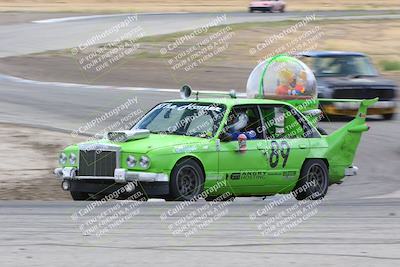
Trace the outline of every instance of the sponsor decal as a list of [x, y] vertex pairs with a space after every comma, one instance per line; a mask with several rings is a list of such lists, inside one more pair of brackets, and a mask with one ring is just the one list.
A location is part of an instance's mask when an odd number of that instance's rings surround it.
[[165, 109], [184, 110], [194, 110], [213, 111], [220, 112], [222, 111], [221, 107], [216, 106], [212, 105], [198, 105], [193, 103], [185, 105], [179, 106], [175, 104], [169, 103], [163, 103], [159, 105], [154, 109]]
[[282, 172], [276, 171], [271, 171], [267, 173], [269, 174], [267, 175], [277, 176], [282, 175]]
[[196, 151], [198, 149], [194, 146], [179, 146], [175, 148], [175, 153], [188, 153]]
[[231, 180], [248, 179], [263, 179], [267, 176], [267, 172], [263, 171], [254, 172], [250, 172], [232, 173], [230, 176]]
[[286, 178], [294, 178], [296, 175], [296, 171], [284, 171], [283, 173], [283, 177]]

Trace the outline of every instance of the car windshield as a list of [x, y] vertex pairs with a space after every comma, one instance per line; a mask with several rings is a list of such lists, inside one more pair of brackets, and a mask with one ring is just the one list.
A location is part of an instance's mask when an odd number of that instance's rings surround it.
[[344, 76], [355, 76], [353, 77], [362, 76], [376, 76], [377, 72], [376, 70], [368, 58], [364, 56], [334, 56], [332, 57], [319, 57], [315, 58], [313, 66], [314, 72], [317, 77]]
[[193, 136], [205, 138], [212, 138], [216, 133], [226, 110], [224, 105], [209, 103], [172, 102], [168, 102], [159, 104], [143, 117], [132, 129], [148, 129], [151, 133], [158, 134], [167, 134]]

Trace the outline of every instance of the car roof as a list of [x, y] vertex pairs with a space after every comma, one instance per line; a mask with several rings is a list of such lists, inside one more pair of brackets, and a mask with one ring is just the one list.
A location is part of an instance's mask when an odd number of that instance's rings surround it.
[[227, 97], [209, 98], [203, 98], [199, 97], [198, 101], [194, 98], [184, 99], [177, 99], [166, 101], [164, 102], [180, 102], [201, 103], [209, 103], [222, 104], [228, 106], [240, 105], [247, 104], [288, 104], [287, 102], [276, 100], [268, 99], [246, 98], [231, 98]]
[[298, 53], [299, 56], [312, 57], [323, 57], [342, 56], [366, 56], [364, 53], [348, 51], [304, 51], [306, 52], [302, 52]]

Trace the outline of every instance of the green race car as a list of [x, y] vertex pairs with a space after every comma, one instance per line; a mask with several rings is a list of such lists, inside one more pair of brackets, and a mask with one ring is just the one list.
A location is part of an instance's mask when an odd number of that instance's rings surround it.
[[[375, 103], [378, 99], [362, 100], [356, 117], [343, 127], [328, 135], [321, 134], [307, 116], [286, 101], [250, 98], [200, 98], [184, 99], [162, 102], [152, 109], [130, 130], [110, 132], [104, 139], [69, 146], [63, 150], [59, 157], [60, 167], [55, 170], [56, 176], [62, 180], [63, 190], [69, 190], [74, 200], [84, 200], [106, 195], [125, 187], [121, 195], [128, 196], [140, 191], [148, 198], [152, 197], [184, 201], [190, 200], [200, 195], [207, 200], [213, 200], [229, 192], [230, 196], [267, 196], [276, 194], [294, 192], [297, 199], [319, 199], [325, 195], [330, 184], [340, 183], [345, 176], [356, 175], [357, 168], [352, 164], [362, 133], [369, 129], [365, 122], [367, 107]], [[128, 190], [125, 186], [131, 182], [135, 185]]]

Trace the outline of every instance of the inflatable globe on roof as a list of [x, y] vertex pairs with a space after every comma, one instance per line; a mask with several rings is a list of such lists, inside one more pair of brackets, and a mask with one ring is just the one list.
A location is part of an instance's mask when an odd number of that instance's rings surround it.
[[302, 99], [317, 98], [317, 83], [314, 75], [310, 68], [301, 61], [296, 58], [284, 55], [277, 55], [262, 62], [255, 67], [248, 78], [246, 91], [249, 98], [260, 98], [283, 99]]

